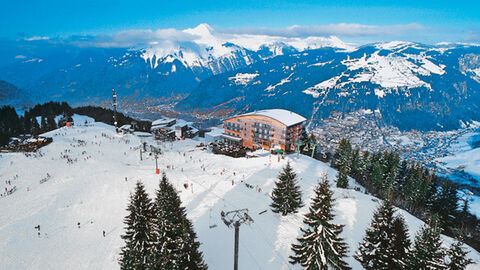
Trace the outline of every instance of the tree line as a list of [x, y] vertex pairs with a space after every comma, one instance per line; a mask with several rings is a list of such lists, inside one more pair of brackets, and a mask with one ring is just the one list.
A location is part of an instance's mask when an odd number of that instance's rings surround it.
[[[10, 137], [15, 137], [24, 134], [29, 134], [36, 136], [41, 133], [47, 132], [57, 128], [67, 121], [71, 121], [71, 107], [65, 102], [60, 103], [58, 102], [49, 102], [44, 104], [39, 104], [25, 111], [23, 115], [18, 115], [14, 107], [8, 106], [4, 106], [0, 107], [0, 146], [8, 144]], [[58, 115], [62, 115], [62, 118], [58, 125], [54, 118]]]
[[[14, 107], [10, 106], [4, 106], [0, 107], [0, 146], [8, 144], [11, 137], [15, 137], [24, 134], [28, 134], [35, 136], [55, 129], [59, 127], [65, 126], [66, 122], [73, 122], [72, 116], [74, 113], [89, 116], [97, 121], [112, 125], [114, 124], [113, 116], [114, 114], [113, 110], [92, 106], [86, 106], [73, 108], [65, 102], [48, 102], [43, 104], [38, 104], [31, 108], [25, 111], [23, 115], [18, 114]], [[133, 124], [134, 129], [140, 131], [150, 131], [151, 125], [151, 121], [142, 121], [136, 120], [121, 113], [117, 113], [117, 121], [119, 126], [127, 124]], [[61, 116], [58, 122], [54, 120], [57, 116]]]
[[478, 219], [468, 211], [469, 207], [467, 199], [459, 199], [457, 185], [449, 180], [438, 176], [420, 164], [400, 159], [399, 155], [394, 152], [379, 152], [371, 153], [367, 151], [362, 153], [358, 149], [353, 149], [348, 139], [341, 139], [330, 165], [338, 170], [337, 181], [337, 187], [346, 188], [348, 184], [348, 175], [354, 179], [365, 188], [367, 192], [377, 197], [391, 200], [394, 205], [405, 210], [424, 221], [428, 221], [433, 215], [438, 216], [439, 225], [445, 234], [454, 237], [464, 234], [464, 241], [478, 250], [480, 249], [480, 231]]
[[[464, 269], [473, 262], [466, 256], [467, 252], [463, 249], [461, 239], [453, 244], [448, 249], [442, 248], [440, 220], [439, 215], [433, 215], [417, 234], [414, 243], [410, 242], [408, 228], [402, 215], [395, 213], [392, 202], [392, 196], [388, 196], [376, 210], [362, 240], [354, 257], [367, 270], [383, 269], [387, 270], [448, 269], [457, 270]], [[290, 264], [299, 264], [305, 269], [352, 269], [346, 261], [348, 246], [341, 236], [344, 225], [333, 223], [335, 215], [333, 209], [334, 200], [332, 190], [325, 174], [315, 188], [313, 197], [308, 211], [304, 216], [303, 225], [300, 229], [302, 234], [291, 247], [293, 254], [290, 258]], [[291, 166], [288, 162], [278, 177], [271, 195], [272, 202], [271, 204], [272, 212], [280, 214], [284, 216], [295, 213], [303, 206], [301, 190], [296, 181], [296, 175]], [[337, 182], [342, 176], [337, 176]]]

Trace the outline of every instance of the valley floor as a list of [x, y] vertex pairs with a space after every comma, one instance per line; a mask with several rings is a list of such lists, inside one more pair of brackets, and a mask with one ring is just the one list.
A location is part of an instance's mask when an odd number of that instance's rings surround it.
[[[20, 153], [0, 154], [0, 189], [17, 187], [12, 194], [0, 197], [0, 269], [117, 269], [120, 249], [124, 243], [120, 237], [123, 233], [123, 219], [127, 214], [126, 209], [136, 181], [142, 181], [152, 198], [160, 178], [155, 173], [155, 158], [144, 153], [141, 161], [139, 147], [143, 141], [157, 146], [150, 138], [143, 138], [132, 135], [116, 135], [113, 127], [100, 123], [89, 123], [88, 126], [66, 127], [44, 134], [53, 137], [53, 142], [31, 156]], [[299, 233], [303, 214], [308, 210], [309, 200], [313, 193], [313, 188], [323, 174], [327, 173], [332, 184], [337, 172], [326, 164], [305, 156], [290, 155], [280, 161], [267, 153], [259, 153], [257, 158], [233, 158], [212, 154], [197, 147], [198, 141], [186, 140], [172, 143], [159, 143], [164, 153], [157, 158], [160, 170], [165, 172], [178, 191], [197, 232], [205, 260], [210, 269], [230, 269], [233, 264], [233, 252], [234, 230], [225, 226], [220, 218], [220, 212], [246, 208], [255, 222], [240, 227], [240, 269], [300, 269], [289, 264], [290, 247]], [[336, 223], [346, 224], [343, 235], [350, 247], [348, 262], [354, 269], [363, 269], [353, 256], [379, 202], [376, 198], [351, 189], [333, 189], [336, 200]], [[270, 194], [278, 173], [289, 160], [298, 176], [306, 204], [298, 214], [285, 217], [270, 212]], [[404, 211], [399, 211], [406, 218], [412, 238], [424, 223]], [[479, 269], [480, 253], [468, 247], [469, 255], [476, 263], [469, 269]], [[448, 237], [442, 237], [446, 246], [454, 240]], [[349, 187], [359, 186], [351, 180]], [[34, 229], [39, 224], [40, 230]]]

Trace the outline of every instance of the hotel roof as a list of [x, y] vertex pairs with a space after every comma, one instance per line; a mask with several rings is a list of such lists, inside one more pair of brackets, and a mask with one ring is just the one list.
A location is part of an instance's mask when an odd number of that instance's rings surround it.
[[281, 109], [267, 109], [269, 110], [264, 110], [256, 111], [240, 115], [234, 116], [236, 117], [247, 116], [253, 116], [255, 115], [268, 117], [278, 121], [287, 126], [287, 127], [295, 125], [302, 122], [306, 121], [307, 119], [300, 115], [296, 113], [287, 110]]

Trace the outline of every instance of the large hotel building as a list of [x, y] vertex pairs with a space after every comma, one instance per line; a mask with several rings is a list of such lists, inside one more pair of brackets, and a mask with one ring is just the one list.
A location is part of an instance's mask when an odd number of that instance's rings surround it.
[[242, 145], [247, 148], [252, 149], [257, 149], [261, 148], [269, 150], [272, 149], [281, 149], [287, 151], [294, 151], [297, 143], [305, 131], [305, 118], [293, 112], [281, 109], [271, 109], [252, 112], [232, 117], [224, 120], [224, 132], [222, 136], [224, 140], [229, 143]]

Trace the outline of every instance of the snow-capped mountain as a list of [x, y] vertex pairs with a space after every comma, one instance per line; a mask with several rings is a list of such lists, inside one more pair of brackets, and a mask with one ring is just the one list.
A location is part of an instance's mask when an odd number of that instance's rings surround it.
[[71, 46], [64, 44], [51, 44], [46, 41], [39, 41], [42, 47], [19, 46], [19, 55], [15, 56], [17, 61], [0, 68], [0, 78], [28, 90], [39, 100], [65, 100], [75, 103], [97, 103], [108, 98], [112, 88], [116, 88], [120, 96], [136, 99], [147, 97], [166, 97], [179, 94], [187, 94], [197, 87], [199, 82], [213, 75], [236, 70], [279, 55], [287, 55], [301, 51], [326, 47], [333, 47], [340, 51], [351, 50], [355, 48], [334, 37], [325, 38], [321, 37], [293, 38], [277, 37], [262, 35], [232, 34], [218, 32], [207, 24], [202, 24], [194, 28], [184, 30], [172, 35], [161, 33], [144, 45], [131, 48], [112, 48]]
[[[460, 121], [480, 120], [478, 99], [480, 101], [479, 65], [480, 45], [446, 44], [430, 46], [415, 43], [395, 41], [362, 46], [352, 51], [341, 51], [329, 48], [323, 48], [267, 59], [236, 71], [218, 75], [205, 80], [184, 100], [176, 106], [180, 109], [187, 109], [189, 104], [203, 107], [207, 114], [213, 106], [218, 110], [229, 108], [239, 111], [277, 107], [284, 107], [302, 114], [315, 121], [327, 116], [332, 111], [349, 111], [361, 109], [379, 109], [389, 123], [408, 129], [448, 129], [457, 127]], [[251, 80], [231, 80], [240, 76]], [[423, 119], [430, 119], [426, 124]]]
[[256, 62], [260, 59], [296, 52], [323, 47], [332, 47], [346, 50], [350, 50], [354, 48], [335, 37], [325, 38], [321, 37], [295, 38], [274, 37], [263, 35], [247, 35], [218, 33], [213, 28], [206, 24], [201, 24], [194, 28], [183, 30], [182, 32], [188, 35], [189, 39], [185, 41], [172, 40], [156, 42], [152, 42], [151, 46], [146, 48], [140, 49], [142, 52], [141, 56], [154, 70], [159, 64], [170, 63], [176, 60], [180, 61], [184, 66], [192, 68], [205, 68], [216, 74], [235, 69]]
[[[442, 43], [434, 45], [427, 45], [410, 42], [396, 41], [357, 46], [353, 46], [333, 37], [281, 37], [220, 32], [205, 24], [170, 34], [161, 33], [154, 36], [142, 46], [131, 48], [80, 47], [62, 44], [50, 45], [49, 49], [28, 48], [26, 52], [20, 51], [16, 62], [0, 67], [0, 78], [25, 90], [35, 101], [66, 100], [74, 105], [88, 103], [103, 104], [110, 99], [111, 89], [115, 88], [121, 99], [133, 104], [163, 102], [171, 96], [176, 101], [183, 99], [175, 108], [187, 112], [193, 108], [198, 108], [207, 114], [224, 110], [233, 113], [254, 109], [281, 107], [294, 110], [315, 122], [328, 115], [332, 110], [341, 111], [363, 109], [380, 109], [388, 123], [408, 129], [448, 129], [457, 127], [460, 121], [479, 120], [480, 46], [475, 44]], [[425, 125], [421, 120], [427, 118], [432, 119]]]

